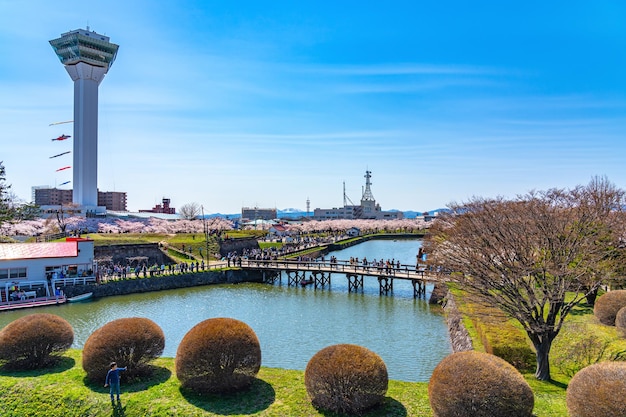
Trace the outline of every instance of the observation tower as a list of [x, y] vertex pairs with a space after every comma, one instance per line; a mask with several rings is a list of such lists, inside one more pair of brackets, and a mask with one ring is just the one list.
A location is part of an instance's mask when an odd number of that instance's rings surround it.
[[97, 179], [98, 106], [98, 88], [115, 59], [119, 46], [109, 42], [109, 37], [90, 31], [88, 26], [86, 30], [78, 29], [62, 34], [60, 38], [49, 41], [52, 47], [74, 83], [73, 177], [73, 202], [88, 211], [97, 209], [98, 198]]

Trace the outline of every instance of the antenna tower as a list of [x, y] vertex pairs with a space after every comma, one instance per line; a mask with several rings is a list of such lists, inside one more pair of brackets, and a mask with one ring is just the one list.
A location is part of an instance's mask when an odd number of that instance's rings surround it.
[[348, 204], [349, 201], [350, 205], [354, 206], [354, 204], [347, 195], [345, 189], [345, 180], [343, 183], [343, 205], [345, 208]]
[[365, 191], [363, 192], [362, 201], [375, 201], [375, 199], [371, 191], [371, 180], [370, 182], [371, 175], [371, 171], [367, 170], [365, 176], [366, 180]]

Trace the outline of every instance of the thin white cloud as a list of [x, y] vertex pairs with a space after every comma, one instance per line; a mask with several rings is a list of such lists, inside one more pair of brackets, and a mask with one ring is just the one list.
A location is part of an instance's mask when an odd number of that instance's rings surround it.
[[511, 74], [510, 70], [506, 71], [494, 68], [462, 65], [441, 65], [414, 63], [377, 63], [369, 65], [348, 65], [344, 64], [330, 65], [289, 65], [292, 71], [307, 73], [349, 76], [379, 76], [420, 75], [441, 76], [457, 75], [477, 76], [492, 75]]

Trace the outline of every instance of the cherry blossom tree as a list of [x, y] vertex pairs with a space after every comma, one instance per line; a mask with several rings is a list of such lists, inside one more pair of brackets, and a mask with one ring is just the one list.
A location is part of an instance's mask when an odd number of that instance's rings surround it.
[[[204, 233], [206, 228], [210, 234], [217, 234], [233, 229], [234, 221], [221, 217], [191, 220], [187, 219], [168, 220], [155, 217], [146, 218], [87, 218], [75, 216], [63, 218], [63, 223], [67, 232], [74, 233], [144, 233], [165, 234], [188, 233]], [[317, 234], [326, 233], [334, 235], [341, 235], [353, 227], [360, 229], [363, 234], [382, 232], [398, 232], [407, 233], [416, 232], [428, 228], [429, 224], [421, 219], [410, 219], [388, 220], [337, 219], [332, 220], [293, 222], [289, 224], [289, 229], [294, 233], [305, 234]], [[4, 235], [35, 235], [55, 233], [59, 231], [59, 226], [43, 218], [13, 223], [0, 224], [0, 232]], [[258, 223], [256, 230], [268, 230], [272, 225]], [[247, 229], [254, 230], [255, 226], [247, 226]]]

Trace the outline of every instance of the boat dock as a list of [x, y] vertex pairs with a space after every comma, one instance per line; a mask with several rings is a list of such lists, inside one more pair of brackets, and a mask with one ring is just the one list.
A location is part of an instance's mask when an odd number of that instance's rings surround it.
[[42, 297], [31, 299], [25, 300], [21, 300], [5, 302], [0, 303], [0, 311], [14, 310], [19, 309], [46, 306], [63, 304], [67, 302], [65, 295], [60, 297]]

